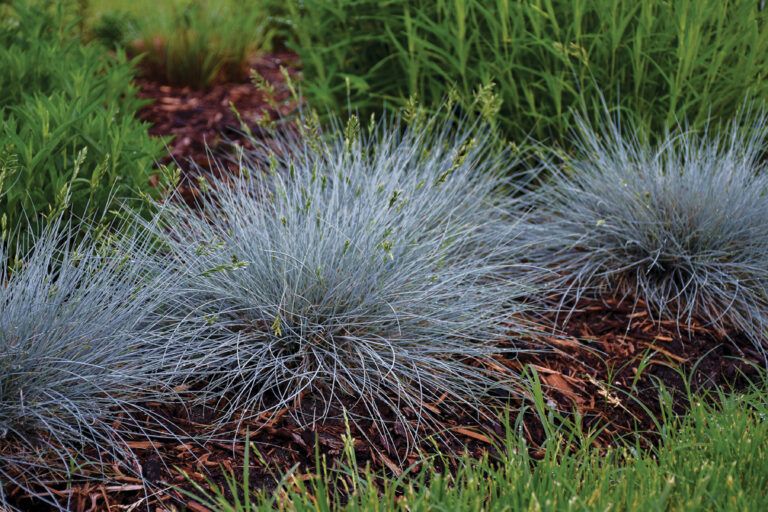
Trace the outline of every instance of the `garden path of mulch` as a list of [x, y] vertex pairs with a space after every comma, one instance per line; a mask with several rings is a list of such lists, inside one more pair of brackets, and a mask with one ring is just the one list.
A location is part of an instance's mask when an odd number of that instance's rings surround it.
[[[685, 384], [679, 371], [693, 372], [692, 383], [697, 390], [726, 385], [739, 387], [756, 372], [753, 365], [760, 360], [747, 341], [736, 337], [733, 344], [725, 334], [695, 323], [689, 326], [651, 319], [645, 309], [611, 301], [584, 301], [571, 316], [561, 335], [548, 337], [551, 351], [522, 353], [515, 357], [498, 358], [498, 364], [518, 372], [536, 370], [549, 406], [567, 416], [579, 412], [585, 429], [603, 427], [595, 442], [601, 447], [612, 444], [636, 431], [646, 432], [643, 442], [653, 444], [655, 426], [652, 417], [660, 413], [658, 382], [671, 390], [677, 412], [685, 411]], [[303, 427], [287, 409], [273, 416], [231, 425], [237, 435], [204, 445], [170, 436], [149, 441], [139, 436], [131, 444], [144, 478], [161, 491], [151, 498], [151, 510], [173, 510], [175, 506], [197, 512], [208, 510], [179, 492], [178, 487], [194, 490], [179, 470], [185, 471], [192, 480], [205, 485], [206, 478], [222, 484], [225, 473], [242, 471], [246, 431], [264, 461], [251, 460], [251, 487], [261, 489], [274, 489], [279, 475], [294, 467], [301, 473], [315, 470], [317, 453], [331, 461], [342, 458], [346, 425], [341, 416], [312, 427]], [[175, 160], [183, 170], [182, 193], [188, 201], [196, 196], [194, 162], [206, 168], [210, 154], [227, 153], [228, 140], [247, 143], [229, 103], [234, 104], [242, 119], [253, 127], [262, 115], [278, 118], [293, 108], [279, 67], [285, 66], [295, 74], [296, 60], [290, 53], [262, 55], [254, 59], [252, 67], [274, 87], [274, 102], [250, 82], [217, 85], [206, 91], [166, 86], [145, 78], [138, 81], [141, 96], [153, 102], [141, 110], [140, 117], [152, 124], [151, 133], [170, 137], [168, 162]], [[409, 444], [405, 428], [393, 420], [391, 442], [377, 432], [372, 422], [359, 421], [350, 425], [358, 465], [397, 474], [419, 459], [418, 448]], [[55, 490], [65, 500], [68, 496], [71, 509], [78, 512], [108, 510], [147, 510], [143, 492], [137, 479], [116, 473], [109, 484], [73, 482], [70, 487]], [[493, 442], [505, 433], [501, 421], [445, 411], [437, 404], [431, 405], [442, 427], [452, 434], [441, 437], [440, 451], [450, 454], [494, 452]], [[178, 435], [200, 433], [215, 420], [215, 411], [187, 410], [162, 404], [148, 404]], [[545, 429], [529, 407], [523, 414], [522, 429], [535, 457], [539, 456]], [[18, 495], [13, 498], [23, 510], [47, 510], [44, 506]], [[314, 404], [308, 395], [296, 407], [311, 410]], [[511, 407], [518, 408], [522, 402], [514, 400]], [[553, 326], [557, 319], [547, 319]]]

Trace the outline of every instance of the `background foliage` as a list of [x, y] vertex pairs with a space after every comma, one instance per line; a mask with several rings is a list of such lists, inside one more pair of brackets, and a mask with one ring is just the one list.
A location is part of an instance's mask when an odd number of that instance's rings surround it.
[[132, 82], [134, 67], [121, 52], [111, 56], [100, 46], [81, 44], [69, 12], [60, 6], [46, 7], [34, 2], [15, 2], [2, 6], [4, 17], [0, 30], [0, 84], [0, 121], [0, 210], [4, 229], [13, 229], [24, 216], [34, 221], [43, 216], [52, 216], [65, 210], [77, 216], [84, 216], [89, 211], [105, 211], [116, 198], [131, 197], [150, 192], [150, 177], [154, 161], [163, 151], [163, 141], [149, 137], [146, 126], [134, 116], [142, 103]]
[[748, 99], [766, 99], [768, 63], [768, 15], [755, 0], [650, 0], [639, 2], [600, 0], [290, 0], [290, 27], [295, 35], [293, 47], [303, 60], [305, 79], [303, 89], [312, 104], [321, 110], [358, 109], [363, 113], [399, 106], [415, 95], [422, 103], [435, 104], [452, 95], [469, 109], [478, 88], [495, 86], [502, 129], [516, 142], [531, 134], [539, 140], [563, 144], [571, 127], [570, 108], [585, 110], [588, 118], [602, 110], [603, 95], [608, 105], [617, 106], [640, 127], [653, 133], [674, 124], [680, 118], [697, 128], [710, 116], [728, 118]]
[[[154, 2], [140, 1], [106, 0], [89, 4], [84, 15], [91, 20], [88, 36], [98, 40], [113, 48], [126, 48], [130, 51], [142, 55], [142, 67], [151, 77], [172, 85], [187, 86], [203, 89], [217, 82], [244, 80], [248, 75], [248, 62], [255, 52], [271, 48], [277, 28], [266, 5], [270, 0], [250, 0], [242, 1], [226, 0], [211, 2], [200, 0], [167, 0], [158, 9]], [[155, 14], [150, 17], [142, 15], [149, 9]]]

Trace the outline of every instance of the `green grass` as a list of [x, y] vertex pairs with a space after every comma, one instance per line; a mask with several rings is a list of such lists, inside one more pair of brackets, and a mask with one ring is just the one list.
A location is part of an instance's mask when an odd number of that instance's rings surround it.
[[571, 109], [584, 110], [591, 119], [603, 113], [602, 99], [653, 134], [683, 119], [700, 128], [710, 115], [718, 120], [731, 117], [746, 100], [764, 101], [768, 96], [768, 10], [760, 10], [755, 0], [649, 0], [641, 2], [617, 2], [610, 0], [293, 0], [288, 2], [295, 49], [303, 61], [305, 80], [302, 87], [311, 104], [320, 110], [357, 109], [365, 116], [380, 109], [401, 107], [411, 96], [430, 106], [452, 97], [470, 111], [478, 88], [494, 89], [498, 97], [499, 123], [507, 135], [518, 144], [527, 136], [563, 145], [572, 126]]
[[0, 122], [0, 221], [3, 237], [27, 220], [36, 221], [44, 217], [55, 217], [66, 210], [80, 219], [91, 212], [100, 214], [115, 206], [117, 200], [153, 193], [150, 182], [154, 161], [163, 154], [163, 140], [148, 136], [147, 126], [134, 116], [143, 103], [138, 97], [132, 81], [135, 70], [124, 54], [111, 55], [98, 45], [83, 45], [76, 36], [73, 11], [57, 6], [45, 6], [42, 2], [17, 0], [0, 6], [4, 22], [0, 27]]
[[268, 13], [267, 0], [225, 0], [214, 2], [199, 0], [168, 0], [163, 2], [112, 0], [91, 0], [85, 9], [87, 35], [113, 47], [126, 47], [143, 55], [142, 66], [150, 76], [172, 85], [189, 86], [200, 89], [206, 88], [217, 82], [245, 79], [248, 75], [248, 58], [256, 51], [270, 48], [275, 29]]
[[[676, 510], [762, 510], [768, 488], [768, 387], [765, 382], [743, 393], [733, 394], [717, 393], [712, 396], [690, 396], [691, 406], [687, 415], [679, 417], [671, 413], [669, 395], [662, 390], [660, 395], [665, 413], [659, 419], [661, 443], [651, 451], [642, 450], [639, 443], [631, 439], [605, 452], [591, 446], [594, 433], [580, 433], [577, 421], [559, 428], [539, 396], [534, 405], [550, 434], [544, 445], [544, 459], [534, 460], [529, 454], [529, 447], [517, 436], [517, 426], [511, 426], [501, 445], [505, 454], [500, 460], [462, 458], [457, 472], [445, 473], [438, 471], [442, 455], [431, 456], [415, 473], [406, 477], [390, 478], [357, 466], [349, 437], [343, 467], [332, 471], [323, 460], [321, 470], [307, 479], [298, 479], [294, 471], [283, 476], [275, 493], [244, 493], [240, 477], [231, 476], [227, 488], [238, 499], [226, 498], [223, 488], [214, 487], [212, 492], [198, 487], [197, 500], [215, 511], [232, 512], [282, 510], [306, 512], [313, 511], [495, 511]], [[256, 453], [246, 464], [259, 464], [260, 459]], [[341, 494], [350, 496], [342, 506]]]

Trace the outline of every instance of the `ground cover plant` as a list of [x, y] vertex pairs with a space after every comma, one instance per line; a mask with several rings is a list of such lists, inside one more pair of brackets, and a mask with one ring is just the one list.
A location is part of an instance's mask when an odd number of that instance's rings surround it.
[[710, 116], [728, 120], [745, 100], [766, 98], [767, 10], [752, 0], [721, 1], [717, 0], [657, 0], [638, 2], [614, 2], [610, 0], [546, 0], [526, 1], [438, 0], [381, 2], [372, 0], [304, 0], [288, 2], [290, 26], [295, 35], [292, 47], [303, 60], [304, 93], [316, 108], [337, 111], [347, 108], [360, 110], [364, 116], [381, 108], [399, 108], [414, 96], [425, 105], [440, 103], [450, 93], [469, 111], [477, 110], [473, 104], [476, 90], [494, 90], [500, 125], [509, 138], [519, 144], [527, 137], [567, 146], [573, 108], [600, 116], [603, 98], [653, 135], [683, 119], [698, 129]]
[[669, 135], [658, 145], [649, 144], [632, 134], [632, 125], [612, 120], [595, 129], [582, 120], [575, 158], [547, 160], [544, 165], [552, 177], [536, 197], [541, 222], [537, 226], [542, 250], [532, 257], [538, 263], [556, 270], [547, 276], [563, 289], [563, 304], [575, 304], [582, 295], [615, 296], [644, 301], [655, 315], [689, 325], [698, 319], [726, 333], [745, 333], [764, 358], [767, 346], [765, 334], [768, 305], [768, 263], [765, 259], [768, 252], [768, 180], [764, 159], [766, 130], [764, 118], [744, 115], [723, 132], [711, 131], [698, 136], [682, 129]]
[[218, 512], [270, 511], [275, 509], [297, 511], [430, 511], [434, 510], [477, 511], [538, 510], [553, 511], [619, 510], [636, 511], [761, 510], [767, 488], [768, 456], [765, 441], [768, 432], [765, 383], [758, 381], [742, 393], [689, 394], [691, 409], [685, 417], [678, 417], [667, 404], [659, 421], [664, 423], [660, 444], [649, 452], [638, 448], [630, 438], [605, 452], [590, 445], [596, 431], [579, 431], [577, 422], [568, 426], [555, 422], [543, 399], [533, 402], [550, 434], [540, 455], [536, 458], [518, 432], [521, 425], [512, 423], [500, 443], [500, 457], [464, 458], [456, 472], [444, 472], [444, 454], [430, 454], [413, 473], [394, 478], [365, 468], [355, 462], [352, 437], [346, 437], [344, 469], [332, 471], [329, 460], [319, 464], [317, 472], [307, 474], [295, 471], [279, 476], [278, 488], [274, 492], [249, 489], [247, 476], [262, 464], [257, 451], [252, 453], [242, 472], [230, 473], [226, 481], [198, 487], [189, 493], [199, 505]]
[[3, 230], [9, 230], [29, 219], [34, 222], [45, 216], [54, 217], [65, 210], [79, 217], [86, 216], [88, 211], [103, 212], [109, 209], [115, 197], [135, 197], [152, 193], [150, 178], [154, 161], [162, 153], [163, 141], [149, 137], [146, 126], [134, 117], [141, 103], [132, 84], [134, 69], [122, 53], [111, 57], [99, 46], [80, 44], [69, 21], [71, 13], [62, 6], [45, 6], [41, 3], [15, 1], [1, 6], [5, 18], [0, 30], [0, 88], [3, 92], [0, 102], [0, 212]]
[[[88, 6], [89, 28], [90, 35], [111, 47], [126, 48], [131, 52], [143, 55], [141, 65], [147, 75], [169, 85], [187, 86], [199, 89], [207, 88], [217, 82], [240, 81], [248, 76], [249, 60], [257, 50], [270, 49], [275, 29], [264, 0], [208, 2], [197, 0], [174, 0], [166, 3], [158, 10], [156, 5], [140, 5], [133, 2], [97, 1]], [[138, 16], [143, 8], [155, 12], [153, 17]]]
[[[522, 309], [528, 282], [503, 277], [517, 266], [519, 246], [512, 240], [517, 218], [508, 218], [509, 196], [494, 193], [509, 180], [501, 177], [510, 156], [490, 153], [484, 130], [442, 125], [435, 117], [407, 128], [396, 121], [361, 127], [357, 118], [320, 135], [311, 115], [304, 120], [300, 135], [290, 131], [263, 144], [256, 140], [240, 161], [241, 175], [220, 179], [200, 177], [207, 194], [200, 200], [200, 214], [191, 214], [184, 205], [172, 201], [161, 208], [159, 233], [176, 268], [183, 269], [185, 294], [176, 302], [189, 305], [178, 321], [209, 323], [208, 333], [185, 342], [178, 358], [188, 362], [191, 375], [208, 381], [202, 399], [215, 400], [232, 415], [257, 416], [287, 408], [309, 423], [345, 413], [383, 420], [382, 408], [388, 408], [415, 436], [436, 408], [457, 405], [476, 410], [492, 388], [503, 395], [515, 392], [514, 374], [502, 375], [490, 364], [493, 352], [514, 349], [514, 341], [500, 342], [526, 333], [530, 327], [509, 317]], [[417, 426], [404, 419], [405, 410], [416, 411]]]
[[71, 481], [96, 475], [106, 466], [116, 465], [124, 474], [135, 475], [136, 469], [119, 432], [128, 428], [129, 418], [123, 414], [163, 389], [160, 373], [162, 328], [158, 326], [159, 305], [168, 284], [167, 273], [149, 276], [132, 260], [146, 251], [150, 240], [140, 235], [122, 235], [119, 241], [105, 230], [82, 235], [82, 227], [65, 224], [60, 220], [45, 228], [31, 243], [20, 243], [30, 250], [9, 261], [6, 240], [0, 247], [0, 420], [0, 509], [10, 505], [6, 492], [22, 489], [37, 495], [40, 501], [68, 508], [53, 494], [46, 494], [45, 482]]

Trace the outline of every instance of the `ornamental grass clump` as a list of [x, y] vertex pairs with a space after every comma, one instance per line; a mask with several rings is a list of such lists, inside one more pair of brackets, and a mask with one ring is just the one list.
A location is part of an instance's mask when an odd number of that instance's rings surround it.
[[28, 252], [17, 258], [8, 258], [7, 243], [0, 245], [0, 435], [0, 508], [8, 506], [6, 492], [12, 487], [27, 490], [54, 507], [63, 507], [43, 485], [93, 475], [102, 464], [117, 464], [123, 473], [132, 474], [129, 451], [120, 439], [120, 428], [127, 428], [130, 419], [124, 414], [159, 389], [160, 341], [165, 339], [156, 317], [168, 280], [161, 274], [149, 275], [134, 261], [150, 247], [147, 237], [98, 234], [93, 231], [83, 236], [81, 227], [72, 227], [56, 222], [35, 238]]
[[764, 357], [768, 348], [765, 330], [768, 325], [768, 172], [764, 157], [766, 137], [765, 117], [743, 115], [724, 130], [711, 129], [697, 135], [679, 129], [655, 147], [623, 133], [619, 121], [607, 123], [601, 131], [580, 123], [576, 157], [544, 164], [553, 179], [536, 194], [541, 220], [536, 229], [540, 243], [535, 261], [556, 271], [547, 275], [563, 289], [563, 304], [587, 296], [616, 296], [646, 303], [651, 313], [686, 324], [699, 320], [727, 333], [747, 335]]
[[514, 272], [520, 247], [509, 235], [517, 226], [508, 216], [510, 196], [495, 193], [508, 182], [502, 177], [510, 156], [491, 151], [483, 129], [463, 129], [423, 118], [407, 128], [399, 121], [361, 127], [357, 117], [321, 135], [309, 115], [298, 135], [283, 134], [267, 144], [252, 140], [255, 150], [242, 154], [239, 177], [201, 180], [208, 192], [200, 202], [200, 215], [191, 215], [185, 206], [172, 202], [163, 206], [158, 234], [170, 249], [171, 265], [184, 270], [184, 294], [177, 302], [188, 307], [178, 311], [180, 325], [208, 324], [207, 332], [177, 347], [191, 378], [204, 382], [204, 399], [216, 401], [230, 415], [268, 415], [289, 406], [298, 420], [309, 423], [345, 413], [352, 419], [369, 418], [381, 427], [390, 411], [406, 430], [413, 424], [404, 419], [408, 410], [425, 422], [440, 408], [459, 406], [475, 411], [491, 392], [507, 395], [517, 389], [513, 374], [492, 363], [492, 353], [515, 349], [515, 338], [528, 332], [528, 326], [510, 317], [525, 309], [520, 299], [529, 291], [524, 283], [503, 276]]

